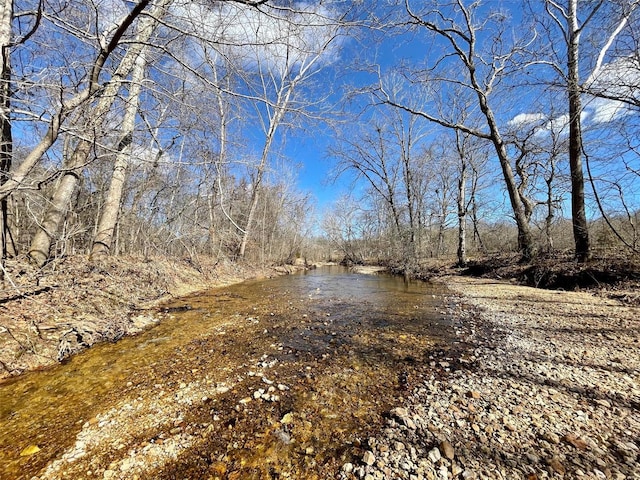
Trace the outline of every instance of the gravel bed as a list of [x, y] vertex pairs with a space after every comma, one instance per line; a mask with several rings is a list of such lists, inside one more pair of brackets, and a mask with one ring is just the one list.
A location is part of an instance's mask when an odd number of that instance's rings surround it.
[[640, 479], [640, 309], [586, 293], [547, 291], [481, 279], [448, 277], [443, 280], [453, 292], [448, 308], [455, 321], [456, 333], [461, 343], [468, 346], [463, 355], [433, 361], [433, 374], [421, 382], [404, 404], [390, 409], [385, 430], [366, 442], [360, 462], [343, 464], [340, 479], [468, 479]]

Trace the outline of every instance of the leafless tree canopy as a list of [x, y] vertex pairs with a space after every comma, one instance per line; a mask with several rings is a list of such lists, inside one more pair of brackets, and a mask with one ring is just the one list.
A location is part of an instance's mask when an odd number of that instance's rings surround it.
[[[557, 0], [504, 5], [479, 1], [317, 2], [241, 0], [187, 2], [176, 0], [101, 1], [9, 0], [0, 2], [0, 135], [0, 223], [2, 259], [25, 254], [40, 267], [59, 254], [82, 253], [97, 261], [110, 254], [212, 256], [280, 263], [307, 256], [384, 261], [406, 272], [416, 272], [424, 258], [454, 254], [463, 266], [470, 254], [516, 248], [527, 259], [538, 253], [572, 248], [578, 260], [587, 261], [593, 250], [620, 244], [637, 253], [640, 172], [637, 111], [640, 106], [637, 84], [640, 79], [638, 2]], [[323, 219], [316, 224], [313, 196], [296, 186], [301, 158], [286, 157], [287, 142], [296, 136], [316, 136], [322, 132], [326, 161], [334, 166], [334, 181], [348, 184], [349, 193], [324, 209]]]

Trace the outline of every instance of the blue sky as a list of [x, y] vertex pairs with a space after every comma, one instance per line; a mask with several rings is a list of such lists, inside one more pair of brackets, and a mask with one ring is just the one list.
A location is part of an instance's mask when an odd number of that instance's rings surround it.
[[[343, 177], [335, 184], [327, 184], [327, 178], [333, 167], [332, 159], [326, 157], [326, 149], [334, 140], [329, 129], [320, 129], [316, 132], [299, 131], [288, 133], [286, 153], [290, 158], [304, 163], [299, 175], [299, 188], [311, 191], [318, 201], [318, 207], [320, 211], [328, 207], [342, 194], [351, 193], [352, 183], [349, 178]], [[414, 65], [434, 61], [429, 56], [429, 49], [419, 34], [415, 36], [408, 35], [388, 37], [378, 44], [371, 42], [358, 43], [354, 40], [344, 43], [340, 53], [342, 61], [361, 60], [364, 55], [367, 61], [377, 60], [383, 71], [404, 60]], [[490, 100], [502, 126], [506, 129], [511, 120], [518, 119], [510, 126], [524, 125], [528, 120], [535, 119], [541, 122], [540, 135], [562, 123], [564, 109], [562, 92], [558, 91], [559, 104], [558, 113], [551, 113], [545, 99], [538, 103], [538, 93], [534, 87], [525, 88], [517, 87], [515, 96], [505, 103], [498, 103], [499, 97]], [[606, 130], [614, 115], [617, 107], [610, 102], [591, 98], [585, 102], [585, 128], [590, 129], [586, 134], [594, 139], [599, 135], [598, 131]], [[509, 29], [513, 26], [515, 35], [526, 35], [530, 32], [517, 29], [522, 13], [522, 1], [494, 1], [484, 4], [491, 7], [499, 5], [510, 13], [511, 17]], [[494, 169], [496, 190], [492, 196], [498, 205], [504, 205], [504, 196], [500, 191], [502, 180], [498, 168]], [[376, 81], [372, 77], [361, 73], [353, 73], [346, 81], [362, 85]], [[584, 33], [594, 40], [596, 49], [604, 39], [588, 31]], [[587, 78], [593, 65], [585, 62], [583, 76]], [[602, 154], [601, 149], [592, 148], [590, 151], [594, 156]], [[337, 62], [332, 68], [341, 68], [342, 62]], [[612, 167], [609, 165], [599, 172], [605, 172]], [[556, 49], [561, 52], [563, 47], [559, 44]], [[441, 57], [441, 51], [435, 50], [436, 55]], [[610, 137], [618, 133], [609, 132]]]

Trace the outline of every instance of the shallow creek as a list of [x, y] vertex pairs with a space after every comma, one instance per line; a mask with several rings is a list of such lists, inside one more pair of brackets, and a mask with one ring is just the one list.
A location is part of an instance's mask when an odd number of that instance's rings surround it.
[[63, 478], [210, 478], [215, 479], [332, 478], [343, 464], [362, 454], [361, 444], [382, 425], [384, 413], [399, 403], [447, 346], [451, 335], [450, 323], [443, 311], [443, 290], [440, 286], [422, 282], [407, 283], [397, 276], [353, 274], [339, 267], [326, 267], [307, 272], [261, 281], [251, 281], [186, 297], [165, 307], [161, 324], [137, 336], [97, 346], [50, 370], [30, 373], [0, 385], [0, 479]]

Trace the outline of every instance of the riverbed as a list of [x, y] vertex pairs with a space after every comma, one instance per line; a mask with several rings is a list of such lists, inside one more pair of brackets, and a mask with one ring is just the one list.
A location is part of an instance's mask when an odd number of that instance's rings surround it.
[[402, 403], [425, 373], [425, 366], [447, 364], [442, 358], [454, 339], [450, 320], [443, 309], [444, 287], [422, 282], [407, 282], [395, 276], [355, 274], [340, 267], [329, 267], [263, 281], [251, 281], [183, 298], [162, 308], [160, 325], [137, 336], [93, 348], [50, 370], [30, 373], [0, 385], [0, 478], [310, 478], [332, 478], [342, 466], [361, 457], [367, 437], [379, 430], [390, 407]]

